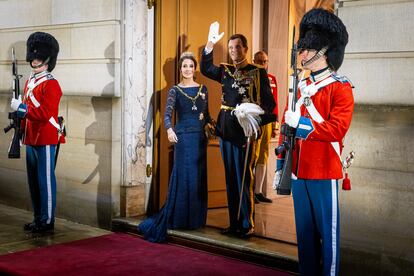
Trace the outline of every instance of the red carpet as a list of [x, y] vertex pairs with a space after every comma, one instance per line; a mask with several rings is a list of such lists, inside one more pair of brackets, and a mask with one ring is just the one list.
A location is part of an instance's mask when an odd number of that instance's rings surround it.
[[90, 275], [183, 275], [187, 276], [192, 275], [270, 275], [285, 276], [289, 274], [268, 268], [238, 261], [228, 258], [168, 244], [154, 244], [132, 235], [117, 233], [63, 244], [44, 247], [0, 256], [0, 275]]

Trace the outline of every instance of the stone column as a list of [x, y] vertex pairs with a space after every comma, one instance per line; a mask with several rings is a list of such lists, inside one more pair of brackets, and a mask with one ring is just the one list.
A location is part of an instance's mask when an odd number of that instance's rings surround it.
[[123, 67], [122, 80], [123, 85], [122, 106], [122, 135], [122, 171], [123, 183], [121, 189], [121, 216], [131, 217], [145, 213], [145, 207], [146, 159], [146, 148], [145, 137], [147, 110], [147, 49], [148, 45], [147, 32], [147, 25], [148, 11], [147, 2], [143, 0], [125, 0], [122, 7], [123, 11], [122, 34], [123, 47], [122, 52]]

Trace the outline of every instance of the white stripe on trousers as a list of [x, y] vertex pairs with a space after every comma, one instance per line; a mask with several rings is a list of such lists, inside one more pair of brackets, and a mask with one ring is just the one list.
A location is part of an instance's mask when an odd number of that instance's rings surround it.
[[336, 275], [336, 264], [337, 238], [336, 240], [337, 232], [337, 207], [338, 203], [337, 194], [337, 189], [336, 180], [332, 179], [331, 181], [332, 199], [332, 258], [330, 275]]
[[52, 211], [52, 200], [51, 181], [51, 164], [50, 151], [50, 147], [48, 144], [45, 148], [46, 152], [46, 173], [47, 193], [47, 214], [48, 212], [47, 224], [49, 224], [51, 223]]

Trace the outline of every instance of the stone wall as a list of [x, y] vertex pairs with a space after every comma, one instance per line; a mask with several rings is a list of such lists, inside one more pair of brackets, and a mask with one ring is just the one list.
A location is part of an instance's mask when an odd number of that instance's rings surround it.
[[[68, 134], [66, 144], [61, 146], [56, 172], [57, 178], [57, 216], [83, 223], [108, 228], [112, 216], [120, 214], [120, 189], [123, 184], [131, 185], [144, 182], [137, 182], [131, 176], [129, 180], [122, 178], [131, 159], [143, 154], [139, 151], [124, 157], [126, 149], [122, 144], [136, 147], [136, 139], [143, 136], [137, 133], [142, 127], [146, 112], [145, 82], [146, 78], [146, 27], [146, 1], [96, 0], [79, 0], [69, 1], [61, 0], [17, 1], [7, 0], [0, 3], [0, 124], [4, 126], [9, 123], [6, 119], [11, 95], [11, 77], [10, 56], [11, 48], [15, 47], [19, 64], [19, 70], [25, 80], [28, 76], [30, 69], [25, 60], [25, 43], [31, 32], [38, 31], [48, 32], [56, 37], [60, 45], [60, 50], [57, 65], [52, 74], [59, 80], [64, 95], [60, 104], [60, 113], [65, 117]], [[26, 182], [24, 146], [22, 150], [22, 158], [18, 160], [7, 160], [7, 149], [11, 138], [11, 133], [0, 136], [0, 202], [21, 208], [31, 209]], [[137, 41], [125, 40], [125, 26], [138, 18], [145, 23], [134, 29], [130, 29], [132, 36], [139, 37], [140, 44], [133, 44]], [[133, 65], [141, 68], [139, 72], [126, 66], [125, 58], [133, 61]], [[128, 108], [123, 99], [127, 92], [126, 98], [132, 104], [143, 102], [135, 108]], [[129, 128], [128, 135], [123, 135], [122, 126], [137, 125]], [[127, 57], [123, 55], [125, 46], [132, 46]], [[123, 109], [130, 111], [129, 115], [123, 116]], [[135, 17], [124, 18], [132, 12]], [[137, 90], [135, 82], [143, 85]], [[130, 113], [140, 109], [136, 116]], [[145, 160], [137, 163], [145, 165]], [[132, 84], [125, 89], [127, 83]], [[128, 76], [127, 82], [123, 76]], [[139, 21], [133, 24], [143, 23]]]
[[349, 40], [343, 65], [338, 73], [348, 76], [355, 86], [354, 91], [356, 106], [351, 127], [345, 141], [344, 155], [353, 149], [356, 153], [356, 158], [349, 172], [351, 179], [352, 191], [340, 191], [341, 213], [342, 271], [344, 275], [407, 275], [414, 270], [414, 218], [411, 213], [414, 207], [414, 150], [412, 146], [412, 138], [414, 134], [414, 80], [411, 72], [414, 67], [414, 36], [413, 27], [414, 1], [340, 1], [338, 14], [348, 28]]

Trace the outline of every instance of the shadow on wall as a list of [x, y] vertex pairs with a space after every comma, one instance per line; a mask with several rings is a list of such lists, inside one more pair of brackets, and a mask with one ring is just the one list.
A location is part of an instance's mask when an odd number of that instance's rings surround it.
[[85, 129], [85, 145], [93, 144], [95, 153], [98, 157], [98, 162], [94, 170], [90, 174], [81, 184], [89, 184], [95, 176], [99, 177], [96, 195], [97, 222], [99, 227], [109, 229], [111, 220], [111, 208], [112, 204], [111, 191], [111, 134], [108, 138], [108, 134], [103, 132], [111, 127], [107, 128], [108, 122], [108, 110], [111, 110], [111, 101], [106, 98], [96, 97], [92, 97], [91, 100], [93, 111], [95, 115], [95, 121]]
[[[95, 121], [85, 129], [85, 145], [93, 144], [94, 146], [95, 152], [98, 157], [98, 162], [95, 168], [90, 174], [81, 184], [89, 184], [95, 176], [99, 176], [96, 197], [97, 222], [99, 227], [109, 229], [111, 224], [112, 214], [111, 177], [111, 145], [112, 137], [111, 133], [112, 129], [112, 99], [110, 98], [100, 96], [98, 97], [92, 97], [91, 100], [93, 111], [95, 115]], [[111, 42], [105, 50], [104, 57], [110, 60], [114, 58], [114, 42]], [[103, 88], [102, 95], [114, 95], [114, 81], [112, 81]], [[115, 75], [115, 65], [111, 60], [107, 65], [108, 72], [113, 78]]]
[[[104, 53], [104, 57], [109, 60], [106, 65], [110, 76], [111, 76], [113, 80], [115, 76], [115, 64], [114, 60], [115, 54], [115, 43], [113, 40], [108, 46], [105, 50]], [[115, 95], [115, 85], [114, 81], [112, 81], [106, 85], [103, 90], [101, 95], [104, 96], [110, 96]]]

